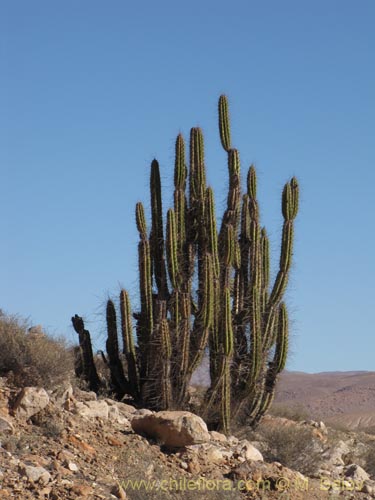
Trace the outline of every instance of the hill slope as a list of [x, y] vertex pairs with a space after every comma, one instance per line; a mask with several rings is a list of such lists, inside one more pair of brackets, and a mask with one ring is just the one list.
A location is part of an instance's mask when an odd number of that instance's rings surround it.
[[358, 372], [325, 372], [314, 374], [309, 374], [301, 372], [284, 372], [280, 377], [275, 400], [275, 404], [292, 405], [297, 404], [307, 409], [314, 418], [320, 418], [332, 423], [336, 422], [351, 428], [366, 428], [375, 426], [375, 372], [356, 371]]

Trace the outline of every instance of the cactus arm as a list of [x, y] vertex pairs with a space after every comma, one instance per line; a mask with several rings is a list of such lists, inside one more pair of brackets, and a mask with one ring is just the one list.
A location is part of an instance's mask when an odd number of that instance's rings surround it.
[[174, 289], [178, 288], [179, 284], [179, 276], [178, 255], [177, 250], [178, 244], [177, 239], [176, 218], [173, 209], [169, 209], [167, 215], [167, 232], [166, 230], [167, 242], [166, 246], [167, 248], [167, 260], [170, 280], [172, 285]]
[[108, 356], [108, 363], [111, 375], [111, 384], [118, 398], [121, 399], [125, 394], [129, 394], [130, 390], [129, 383], [125, 377], [122, 364], [119, 355], [119, 349], [117, 329], [116, 312], [114, 304], [112, 300], [108, 300], [107, 303], [106, 315], [107, 325], [107, 335], [106, 348]]
[[160, 297], [164, 299], [168, 298], [169, 294], [167, 284], [167, 278], [164, 251], [163, 220], [162, 203], [161, 188], [160, 171], [158, 162], [154, 159], [151, 164], [150, 188], [151, 196], [151, 207], [152, 223], [150, 239], [150, 244], [152, 248], [153, 267], [155, 275], [156, 282]]
[[221, 95], [219, 99], [219, 103], [218, 107], [219, 113], [219, 128], [221, 143], [224, 150], [228, 152], [231, 148], [231, 143], [230, 124], [228, 106], [228, 100], [225, 95]]
[[137, 366], [136, 350], [135, 349], [133, 337], [133, 331], [131, 307], [128, 293], [125, 290], [121, 290], [120, 295], [121, 333], [122, 331], [123, 347], [123, 351], [127, 361], [128, 375], [131, 395], [137, 400], [139, 397], [139, 376]]
[[83, 371], [83, 378], [88, 382], [90, 390], [98, 393], [101, 383], [95, 365], [90, 334], [85, 328], [84, 322], [82, 318], [76, 314], [76, 315], [71, 318], [74, 330], [75, 330], [79, 337], [79, 343], [81, 360]]

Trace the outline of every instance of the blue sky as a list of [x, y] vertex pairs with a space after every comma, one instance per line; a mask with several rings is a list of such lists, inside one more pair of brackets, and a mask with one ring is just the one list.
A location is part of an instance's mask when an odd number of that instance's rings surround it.
[[301, 184], [301, 206], [297, 221], [294, 263], [287, 299], [292, 320], [290, 369], [307, 371], [350, 370], [374, 370], [375, 334], [373, 312], [375, 304], [374, 284], [375, 104], [375, 1], [324, 0], [244, 1], [137, 2], [88, 0], [55, 2], [43, 0], [1, 2], [0, 31], [0, 146], [1, 184], [0, 307], [8, 313], [18, 313], [44, 325], [50, 333], [76, 340], [69, 319], [75, 312], [85, 317], [98, 347], [105, 339], [104, 306], [107, 296], [116, 296], [123, 285], [137, 301], [137, 237], [134, 220], [134, 204], [141, 199], [149, 207], [148, 180], [150, 161], [155, 157], [160, 160], [166, 208], [171, 201], [174, 138], [180, 130], [186, 137], [191, 126], [200, 125], [205, 133], [208, 180], [215, 189], [218, 215], [224, 207], [227, 180], [226, 159], [219, 142], [216, 107], [219, 94], [226, 93], [230, 98], [233, 144], [240, 149], [243, 173], [252, 161], [257, 167], [262, 218], [271, 236], [274, 266], [277, 262], [281, 229], [280, 196], [283, 183], [295, 174]]

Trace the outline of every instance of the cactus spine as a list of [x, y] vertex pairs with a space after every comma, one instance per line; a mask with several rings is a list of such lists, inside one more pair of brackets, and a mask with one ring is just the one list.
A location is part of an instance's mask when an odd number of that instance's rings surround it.
[[109, 301], [107, 308], [108, 334], [107, 349], [112, 375], [112, 383], [118, 394], [126, 392], [151, 407], [158, 409], [187, 407], [189, 381], [208, 348], [211, 384], [207, 392], [203, 412], [210, 426], [229, 432], [232, 418], [245, 419], [249, 425], [255, 425], [271, 404], [278, 375], [285, 366], [288, 347], [288, 318], [283, 296], [288, 282], [293, 252], [294, 221], [298, 211], [298, 184], [294, 176], [283, 188], [281, 208], [284, 218], [278, 271], [274, 284], [270, 284], [270, 249], [266, 230], [261, 225], [257, 194], [256, 170], [252, 164], [248, 169], [245, 194], [241, 189], [241, 171], [239, 151], [232, 146], [227, 96], [220, 96], [218, 109], [220, 140], [227, 157], [229, 181], [226, 206], [218, 232], [213, 191], [206, 183], [203, 134], [200, 128], [192, 128], [190, 134], [188, 168], [185, 159], [185, 144], [181, 133], [176, 137], [175, 149], [173, 208], [167, 211], [165, 234], [164, 227], [159, 163], [152, 160], [150, 183], [151, 205], [151, 230], [149, 234], [142, 203], [136, 204], [136, 222], [138, 233], [140, 310], [133, 315], [136, 321], [137, 347], [133, 343], [130, 299], [124, 290], [120, 295], [121, 328], [127, 368], [123, 372], [119, 366], [116, 320], [113, 303]]

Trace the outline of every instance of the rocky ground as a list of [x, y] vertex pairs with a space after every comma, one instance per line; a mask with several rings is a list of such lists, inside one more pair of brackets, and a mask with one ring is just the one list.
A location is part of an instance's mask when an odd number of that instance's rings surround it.
[[[328, 430], [323, 423], [311, 422], [296, 423], [283, 418], [267, 417], [257, 432], [237, 432], [237, 436], [226, 437], [221, 434], [207, 431], [205, 424], [199, 417], [187, 412], [152, 412], [106, 398], [97, 398], [94, 393], [85, 392], [66, 384], [53, 392], [38, 388], [14, 389], [5, 384], [5, 378], [0, 381], [0, 499], [128, 499], [196, 498], [213, 499], [269, 498], [276, 499], [375, 498], [375, 484], [361, 466], [361, 459], [370, 440], [375, 438], [369, 436], [361, 441], [357, 435]], [[306, 428], [312, 436], [310, 447], [302, 448], [299, 470], [308, 471], [304, 474], [286, 467], [277, 461], [267, 462], [262, 457], [272, 456], [276, 438], [281, 439], [281, 455], [292, 443], [286, 441], [292, 434], [296, 440], [306, 435]]]

